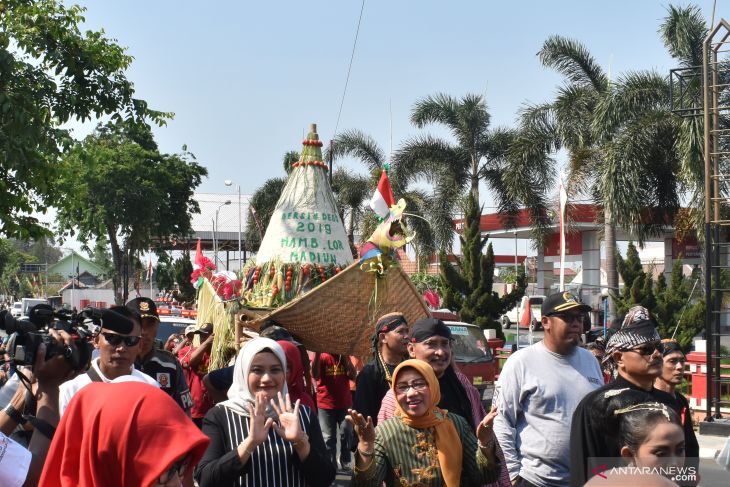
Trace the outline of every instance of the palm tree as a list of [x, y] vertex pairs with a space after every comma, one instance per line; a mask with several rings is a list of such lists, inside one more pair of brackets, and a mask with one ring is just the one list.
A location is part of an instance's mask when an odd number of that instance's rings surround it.
[[[641, 242], [649, 234], [660, 231], [663, 225], [671, 224], [679, 209], [682, 187], [689, 187], [695, 201], [702, 200], [702, 127], [699, 118], [680, 118], [670, 112], [668, 78], [652, 71], [630, 72], [611, 81], [584, 46], [576, 41], [553, 35], [544, 44], [538, 55], [543, 65], [556, 70], [566, 78], [553, 102], [529, 106], [522, 113], [522, 130], [533, 135], [527, 145], [533, 152], [554, 152], [564, 147], [569, 153], [569, 183], [573, 194], [586, 194], [603, 207], [603, 217], [608, 287], [615, 293], [618, 288], [615, 232], [617, 225], [631, 232]], [[670, 6], [668, 14], [660, 30], [671, 55], [684, 67], [701, 65], [701, 45], [707, 29], [697, 7], [678, 9]], [[609, 318], [614, 317], [616, 312], [614, 300], [609, 300]], [[695, 98], [700, 99], [700, 91], [694, 91]]]
[[[363, 239], [368, 238], [378, 224], [374, 213], [366, 210], [365, 205], [369, 200], [384, 168], [386, 159], [385, 153], [374, 138], [357, 129], [351, 129], [338, 134], [333, 141], [331, 152], [328, 148], [325, 153], [325, 160], [332, 156], [335, 161], [347, 157], [353, 157], [363, 163], [370, 174], [370, 178], [363, 178], [367, 183], [367, 190], [356, 213], [359, 217], [356, 221], [360, 221], [360, 233]], [[419, 257], [430, 257], [435, 250], [433, 232], [427, 220], [434, 210], [431, 205], [431, 200], [424, 191], [416, 189], [410, 189], [393, 175], [389, 177], [396, 198], [404, 198], [407, 203], [407, 211], [416, 217], [406, 216], [407, 225], [417, 233], [413, 243]], [[342, 207], [354, 208], [353, 204], [355, 200], [349, 203], [344, 201], [340, 198]], [[335, 172], [335, 186], [337, 186], [337, 179], [339, 171]], [[355, 229], [348, 230], [349, 235], [354, 235]], [[342, 196], [346, 196], [349, 192], [343, 192]], [[350, 225], [354, 224], [351, 218]]]
[[[407, 140], [396, 153], [394, 167], [394, 176], [402, 185], [421, 179], [431, 183], [433, 187], [431, 209], [439, 209], [429, 215], [439, 249], [448, 249], [452, 243], [453, 233], [453, 219], [466, 188], [479, 201], [479, 184], [484, 181], [491, 190], [495, 201], [508, 223], [521, 204], [531, 201], [532, 206], [525, 205], [536, 215], [544, 214], [545, 201], [542, 197], [543, 186], [532, 186], [532, 181], [544, 179], [545, 174], [538, 174], [526, 164], [527, 158], [514, 157], [514, 161], [510, 160], [509, 147], [520, 136], [516, 131], [504, 128], [490, 129], [490, 117], [483, 96], [468, 94], [459, 99], [441, 93], [418, 100], [412, 110], [411, 121], [419, 129], [433, 123], [440, 124], [448, 128], [455, 140], [455, 144], [431, 135], [420, 135]], [[549, 174], [551, 167], [545, 164], [534, 167], [537, 171], [546, 170]]]
[[340, 168], [334, 172], [332, 188], [337, 200], [341, 218], [343, 222], [347, 222], [347, 233], [348, 239], [353, 255], [357, 255], [355, 244], [355, 233], [365, 213], [365, 204], [369, 199], [372, 193], [368, 178], [360, 175], [350, 173], [343, 168]]

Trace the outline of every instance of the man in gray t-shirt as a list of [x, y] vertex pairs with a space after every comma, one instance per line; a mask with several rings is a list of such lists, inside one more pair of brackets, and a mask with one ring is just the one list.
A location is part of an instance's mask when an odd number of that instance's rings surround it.
[[590, 352], [578, 346], [583, 328], [583, 315], [591, 309], [569, 293], [558, 293], [545, 298], [542, 308], [543, 341], [514, 353], [505, 363], [498, 380], [496, 402], [498, 413], [493, 426], [505, 459], [513, 485], [547, 487], [567, 485], [570, 477], [570, 460], [569, 451], [571, 418], [576, 407], [585, 395], [603, 385], [603, 377], [598, 363]]

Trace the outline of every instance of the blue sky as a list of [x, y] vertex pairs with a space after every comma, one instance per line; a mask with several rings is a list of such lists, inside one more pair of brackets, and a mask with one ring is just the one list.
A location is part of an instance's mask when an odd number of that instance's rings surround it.
[[[311, 121], [318, 124], [320, 137], [326, 141], [333, 136], [361, 5], [361, 0], [318, 1], [223, 1], [195, 2], [183, 0], [91, 0], [79, 2], [87, 8], [85, 28], [103, 29], [134, 57], [127, 77], [134, 82], [138, 96], [147, 100], [153, 108], [177, 114], [165, 127], [154, 130], [162, 151], [177, 152], [184, 143], [210, 171], [199, 192], [228, 192], [223, 180], [230, 179], [241, 185], [242, 193], [251, 195], [266, 179], [283, 175], [281, 159], [287, 150], [301, 150], [301, 139]], [[561, 79], [540, 65], [535, 55], [548, 35], [558, 34], [581, 41], [614, 77], [631, 70], [654, 69], [663, 74], [676, 66], [663, 47], [657, 31], [669, 2], [645, 0], [581, 1], [498, 1], [366, 0], [349, 85], [338, 130], [357, 128], [373, 136], [387, 152], [390, 148], [392, 109], [392, 137], [394, 145], [420, 132], [409, 124], [410, 109], [420, 97], [441, 92], [457, 96], [469, 93], [485, 94], [494, 125], [512, 125], [523, 103], [549, 101]], [[715, 19], [728, 15], [728, 0], [718, 0]], [[713, 0], [697, 1], [709, 23]], [[75, 135], [81, 139], [93, 125], [76, 126]], [[364, 173], [364, 169], [354, 161], [341, 161], [351, 169]], [[511, 245], [499, 245], [498, 252], [512, 252]], [[424, 130], [449, 137], [439, 127]], [[483, 198], [489, 204], [489, 192], [482, 190]]]
[[[267, 179], [282, 175], [281, 157], [288, 150], [299, 150], [302, 134], [311, 122], [318, 122], [320, 137], [328, 141], [334, 131], [361, 4], [359, 0], [319, 1], [220, 1], [200, 2], [162, 0], [84, 1], [87, 28], [103, 28], [135, 57], [127, 76], [135, 83], [137, 94], [157, 109], [176, 112], [175, 119], [155, 133], [163, 151], [176, 152], [185, 143], [211, 174], [199, 190], [207, 192], [225, 192], [224, 179], [232, 179], [242, 185], [242, 193], [251, 193]], [[548, 100], [561, 79], [540, 66], [535, 55], [548, 35], [558, 34], [582, 41], [613, 76], [629, 70], [652, 68], [666, 74], [674, 66], [656, 32], [669, 3], [649, 0], [579, 1], [494, 1], [366, 0], [349, 86], [339, 129], [358, 128], [375, 137], [387, 152], [390, 146], [389, 109], [391, 105], [393, 145], [419, 132], [408, 121], [411, 106], [418, 98], [441, 91], [457, 96], [467, 93], [484, 93], [495, 125], [511, 125], [522, 103]], [[709, 21], [713, 4], [712, 0], [696, 1]], [[716, 19], [727, 13], [727, 1], [718, 0]], [[76, 129], [78, 138], [88, 132], [88, 126]], [[356, 171], [357, 163], [344, 161]]]

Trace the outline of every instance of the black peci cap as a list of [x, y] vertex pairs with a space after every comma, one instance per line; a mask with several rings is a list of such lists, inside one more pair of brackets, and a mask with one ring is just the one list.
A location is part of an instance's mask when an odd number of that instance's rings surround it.
[[414, 323], [411, 330], [411, 342], [416, 343], [424, 341], [433, 336], [439, 336], [451, 339], [452, 337], [451, 330], [442, 320], [435, 318], [422, 318]]

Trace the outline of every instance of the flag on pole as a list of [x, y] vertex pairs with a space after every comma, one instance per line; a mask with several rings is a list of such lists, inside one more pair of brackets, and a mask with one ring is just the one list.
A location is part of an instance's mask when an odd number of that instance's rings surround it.
[[565, 272], [565, 211], [568, 199], [566, 190], [563, 182], [563, 178], [561, 173], [559, 192], [559, 219], [560, 241], [560, 292], [565, 291], [565, 284], [564, 282]]
[[152, 261], [150, 257], [149, 259], [147, 269], [147, 281], [150, 282], [151, 282], [153, 270], [152, 265]]
[[380, 218], [386, 218], [389, 213], [389, 209], [395, 202], [390, 183], [388, 178], [387, 171], [383, 170], [376, 189], [372, 197], [369, 205]]

